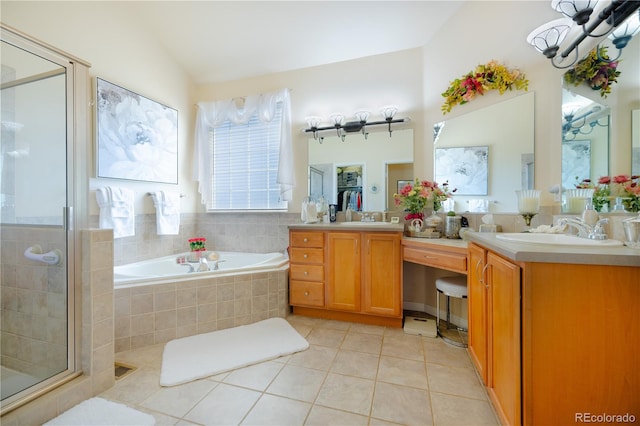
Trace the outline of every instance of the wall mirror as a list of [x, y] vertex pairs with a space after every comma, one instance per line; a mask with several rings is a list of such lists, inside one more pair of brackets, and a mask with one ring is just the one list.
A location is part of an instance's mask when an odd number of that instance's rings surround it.
[[367, 211], [382, 211], [395, 209], [392, 196], [397, 190], [397, 180], [413, 180], [413, 147], [414, 141], [412, 129], [395, 129], [390, 136], [387, 131], [372, 131], [366, 136], [360, 133], [348, 134], [344, 141], [338, 136], [326, 136], [321, 140], [309, 139], [309, 154], [308, 158], [309, 170], [309, 195], [316, 201], [321, 195], [331, 204], [338, 204], [340, 211], [344, 211], [347, 205], [355, 206], [354, 210]]
[[437, 183], [442, 184], [437, 177], [444, 176], [450, 178], [450, 189], [456, 188], [455, 178], [467, 188], [483, 188], [468, 190], [469, 195], [454, 195], [454, 210], [460, 212], [466, 211], [512, 213], [517, 211], [516, 190], [534, 188], [534, 93], [530, 92], [434, 125], [434, 169]]
[[640, 175], [640, 109], [636, 109], [632, 111], [632, 175]]
[[610, 108], [605, 105], [574, 92], [565, 84], [562, 90], [562, 162], [561, 169], [563, 190], [575, 188], [576, 184], [585, 179], [597, 180], [601, 176], [608, 175], [609, 157], [610, 115]]

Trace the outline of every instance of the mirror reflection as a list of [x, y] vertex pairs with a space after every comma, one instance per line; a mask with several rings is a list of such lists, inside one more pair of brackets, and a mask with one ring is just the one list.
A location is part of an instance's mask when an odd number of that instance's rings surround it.
[[640, 175], [640, 109], [636, 109], [632, 111], [632, 175]]
[[562, 145], [562, 184], [563, 190], [574, 188], [586, 178], [596, 182], [599, 177], [608, 175], [609, 155], [609, 134], [610, 112], [609, 107], [573, 92], [565, 86], [563, 90], [562, 112], [563, 116]]
[[457, 191], [454, 198], [454, 211], [491, 212], [517, 212], [516, 190], [534, 188], [534, 93], [526, 93], [473, 112], [436, 124], [434, 128], [435, 165], [434, 166], [436, 180], [439, 184], [438, 176], [446, 176], [452, 189], [462, 184], [468, 191]]
[[325, 136], [322, 141], [309, 138], [309, 194], [312, 199], [319, 200], [321, 196], [330, 204], [338, 204], [338, 211], [345, 211], [348, 205], [355, 211], [382, 211], [395, 208], [392, 196], [397, 190], [397, 180], [413, 180], [413, 129], [394, 129], [391, 136], [385, 131], [376, 132], [371, 131], [366, 137], [360, 133], [348, 134], [343, 142], [339, 136]]

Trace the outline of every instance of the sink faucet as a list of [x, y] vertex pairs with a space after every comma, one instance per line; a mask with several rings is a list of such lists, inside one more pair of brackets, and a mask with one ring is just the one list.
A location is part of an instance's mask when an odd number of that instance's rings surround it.
[[371, 214], [368, 212], [364, 212], [362, 213], [361, 222], [375, 222], [375, 218], [373, 214]]
[[557, 222], [561, 225], [566, 225], [575, 228], [578, 232], [578, 237], [596, 240], [606, 240], [607, 236], [603, 225], [609, 222], [608, 218], [603, 218], [598, 220], [595, 225], [591, 226], [587, 224], [579, 218], [562, 218]]

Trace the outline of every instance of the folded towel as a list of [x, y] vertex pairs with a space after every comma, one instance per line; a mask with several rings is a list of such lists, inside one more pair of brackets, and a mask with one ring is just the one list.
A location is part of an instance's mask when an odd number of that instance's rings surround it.
[[468, 201], [469, 203], [469, 212], [488, 212], [489, 203], [488, 200], [482, 199], [472, 199]]
[[156, 191], [151, 194], [156, 210], [157, 234], [160, 235], [178, 235], [180, 226], [180, 196], [176, 193], [168, 193], [164, 191]]
[[123, 188], [105, 187], [107, 188], [100, 188], [96, 190], [96, 199], [100, 210], [99, 227], [102, 229], [114, 229], [114, 238], [126, 237], [135, 235], [134, 191]]
[[554, 226], [546, 225], [541, 225], [536, 228], [532, 228], [528, 231], [531, 233], [541, 233], [556, 234], [563, 233], [565, 230], [567, 226], [565, 225], [558, 225]]

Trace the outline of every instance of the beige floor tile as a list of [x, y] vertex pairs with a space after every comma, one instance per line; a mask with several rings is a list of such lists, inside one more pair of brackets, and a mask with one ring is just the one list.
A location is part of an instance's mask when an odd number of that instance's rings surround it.
[[327, 372], [291, 365], [287, 365], [280, 372], [267, 389], [267, 393], [273, 394], [307, 402], [313, 402], [318, 394], [318, 392], [326, 376]]
[[385, 326], [380, 326], [365, 324], [353, 323], [349, 329], [350, 331], [360, 333], [375, 335], [382, 336], [385, 332]]
[[431, 398], [434, 421], [436, 425], [500, 425], [488, 401], [483, 401], [456, 396], [431, 392]]
[[310, 326], [305, 324], [297, 323], [293, 323], [292, 325], [297, 332], [302, 336], [306, 338], [313, 328], [313, 327]]
[[382, 335], [375, 335], [358, 332], [351, 330], [347, 333], [340, 349], [344, 349], [380, 355], [382, 346]]
[[429, 425], [433, 424], [432, 420], [431, 409], [429, 398], [429, 393], [425, 390], [378, 382], [376, 386], [371, 415], [373, 424], [373, 418], [384, 420], [405, 425]]
[[355, 351], [340, 350], [338, 353], [330, 370], [331, 372], [335, 373], [375, 380], [377, 375], [379, 359], [378, 355], [369, 354]]
[[182, 418], [188, 412], [208, 393], [219, 384], [208, 380], [199, 380], [172, 387], [164, 387], [155, 393], [142, 403], [140, 405], [146, 408], [176, 417]]
[[320, 328], [313, 328], [312, 330], [306, 338], [310, 344], [329, 347], [334, 348], [338, 348], [342, 343], [346, 334], [346, 330], [339, 330]]
[[324, 319], [318, 326], [318, 327], [337, 330], [341, 330], [345, 331], [350, 329], [352, 323], [341, 321]]
[[316, 404], [322, 405], [328, 407], [347, 411], [358, 414], [369, 415], [375, 382], [371, 380], [330, 373], [324, 383], [316, 400]]
[[329, 425], [354, 426], [364, 426], [368, 425], [368, 417], [360, 415], [325, 407], [314, 405], [311, 410], [305, 424], [309, 426], [325, 426]]
[[378, 381], [408, 386], [423, 389], [429, 389], [424, 361], [422, 362], [399, 358], [382, 356], [380, 360], [378, 375]]
[[199, 424], [218, 425], [239, 424], [260, 397], [262, 393], [222, 383], [206, 395], [185, 417], [185, 419]]
[[320, 346], [311, 345], [307, 350], [292, 355], [288, 363], [291, 365], [297, 365], [320, 370], [327, 371], [331, 365], [337, 353], [337, 349]]
[[427, 363], [427, 375], [429, 382], [429, 387], [431, 392], [437, 392], [477, 399], [482, 400], [486, 400], [486, 393], [474, 371], [470, 369], [453, 367], [436, 364]]
[[422, 338], [418, 336], [402, 334], [402, 335], [393, 334], [387, 335], [385, 333], [382, 346], [382, 355], [392, 356], [395, 357], [409, 359], [422, 362], [424, 361], [424, 354], [422, 344]]
[[387, 421], [384, 420], [371, 417], [370, 419], [369, 426], [393, 426], [400, 425], [400, 423], [393, 422]]
[[264, 391], [283, 368], [284, 364], [270, 361], [235, 370], [229, 373], [222, 381], [226, 383], [248, 388], [253, 390]]
[[116, 382], [114, 386], [101, 394], [104, 398], [125, 402], [129, 404], [139, 404], [163, 388], [159, 384], [159, 371], [148, 367], [141, 367], [127, 376]]
[[270, 425], [280, 426], [285, 425], [303, 425], [306, 418], [311, 408], [311, 404], [303, 402], [268, 394], [264, 394], [249, 413], [241, 424], [246, 425], [259, 425], [263, 426]]
[[447, 344], [441, 339], [430, 339], [424, 338], [422, 341], [427, 363], [432, 363], [462, 368], [473, 368], [471, 362], [467, 349]]

